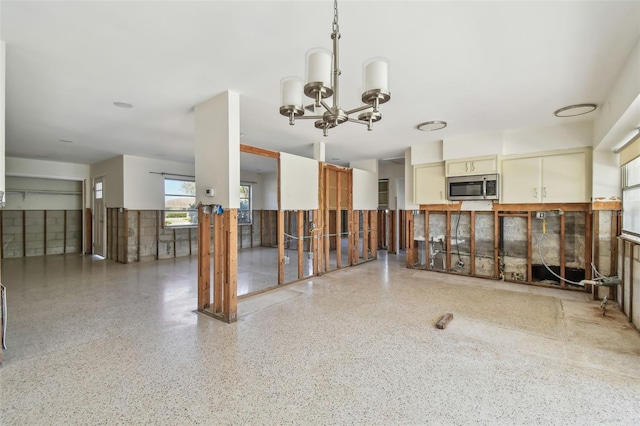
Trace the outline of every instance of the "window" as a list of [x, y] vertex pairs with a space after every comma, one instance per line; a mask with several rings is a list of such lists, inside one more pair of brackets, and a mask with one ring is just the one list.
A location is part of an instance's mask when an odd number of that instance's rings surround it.
[[622, 166], [622, 184], [623, 188], [622, 193], [622, 225], [624, 233], [640, 237], [640, 157], [639, 157]]
[[240, 184], [240, 208], [238, 212], [238, 224], [252, 224], [251, 195], [251, 185], [245, 184]]
[[185, 226], [197, 224], [197, 209], [195, 191], [195, 182], [192, 180], [176, 179], [165, 178], [164, 185], [165, 183], [165, 226]]
[[102, 199], [103, 197], [103, 182], [96, 182], [95, 185], [95, 198], [98, 199]]

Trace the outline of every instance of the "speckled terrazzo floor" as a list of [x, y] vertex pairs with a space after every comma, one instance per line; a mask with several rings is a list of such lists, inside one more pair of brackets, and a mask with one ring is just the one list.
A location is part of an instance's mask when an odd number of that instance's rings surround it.
[[[392, 255], [389, 262], [378, 260], [239, 301], [239, 321], [231, 326], [193, 312], [196, 302], [196, 258], [127, 265], [74, 256], [2, 260], [3, 283], [8, 287], [9, 313], [8, 345], [0, 375], [0, 425], [115, 424], [536, 424], [640, 424], [640, 337], [619, 312], [611, 310], [605, 319], [585, 294], [405, 269]], [[435, 330], [434, 323], [447, 311], [455, 315], [447, 330]]]

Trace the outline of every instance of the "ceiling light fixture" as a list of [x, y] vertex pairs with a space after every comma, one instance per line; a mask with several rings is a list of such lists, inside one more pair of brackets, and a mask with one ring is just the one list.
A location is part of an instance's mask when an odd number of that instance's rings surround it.
[[[295, 77], [286, 77], [281, 80], [281, 101], [280, 114], [289, 117], [289, 124], [294, 126], [296, 118], [307, 119], [315, 119], [315, 127], [323, 130], [323, 135], [328, 137], [328, 130], [348, 121], [366, 125], [368, 131], [372, 130], [372, 124], [383, 118], [379, 110], [379, 105], [391, 100], [388, 84], [388, 75], [389, 61], [384, 58], [373, 58], [366, 61], [363, 66], [364, 76], [364, 91], [361, 98], [365, 105], [349, 110], [343, 110], [339, 104], [339, 77], [341, 73], [339, 66], [339, 40], [341, 36], [339, 30], [337, 0], [334, 0], [334, 17], [331, 36], [333, 43], [333, 51], [321, 48], [312, 49], [306, 53], [306, 71], [307, 83], [303, 85], [302, 79]], [[308, 97], [314, 99], [314, 104], [307, 108], [312, 109], [323, 107], [325, 112], [321, 115], [304, 116], [303, 93]], [[332, 106], [328, 105], [323, 99], [333, 96]], [[348, 116], [357, 112], [361, 112], [356, 119]]]
[[587, 103], [581, 104], [572, 105], [565, 107], [559, 109], [554, 112], [554, 116], [562, 118], [567, 117], [572, 117], [586, 114], [592, 112], [597, 108], [596, 104]]
[[436, 121], [428, 121], [417, 125], [417, 129], [423, 131], [433, 131], [442, 129], [446, 127], [447, 123], [444, 121], [440, 121], [434, 120]]
[[115, 101], [117, 102], [113, 102], [113, 103], [116, 107], [123, 108], [132, 108], [133, 106], [131, 103], [119, 101]]

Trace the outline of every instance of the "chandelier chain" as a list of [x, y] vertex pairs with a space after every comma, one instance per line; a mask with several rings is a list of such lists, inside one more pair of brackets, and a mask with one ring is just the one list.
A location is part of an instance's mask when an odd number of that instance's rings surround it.
[[338, 19], [338, 9], [337, 0], [334, 0], [334, 13], [333, 28], [333, 32], [339, 32]]

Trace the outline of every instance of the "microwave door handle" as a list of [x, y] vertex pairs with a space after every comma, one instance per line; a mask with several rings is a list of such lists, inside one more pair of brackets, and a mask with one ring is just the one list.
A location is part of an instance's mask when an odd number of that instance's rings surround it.
[[482, 195], [483, 199], [486, 199], [487, 195], [487, 191], [486, 186], [487, 186], [487, 182], [486, 178], [483, 178], [483, 182]]

